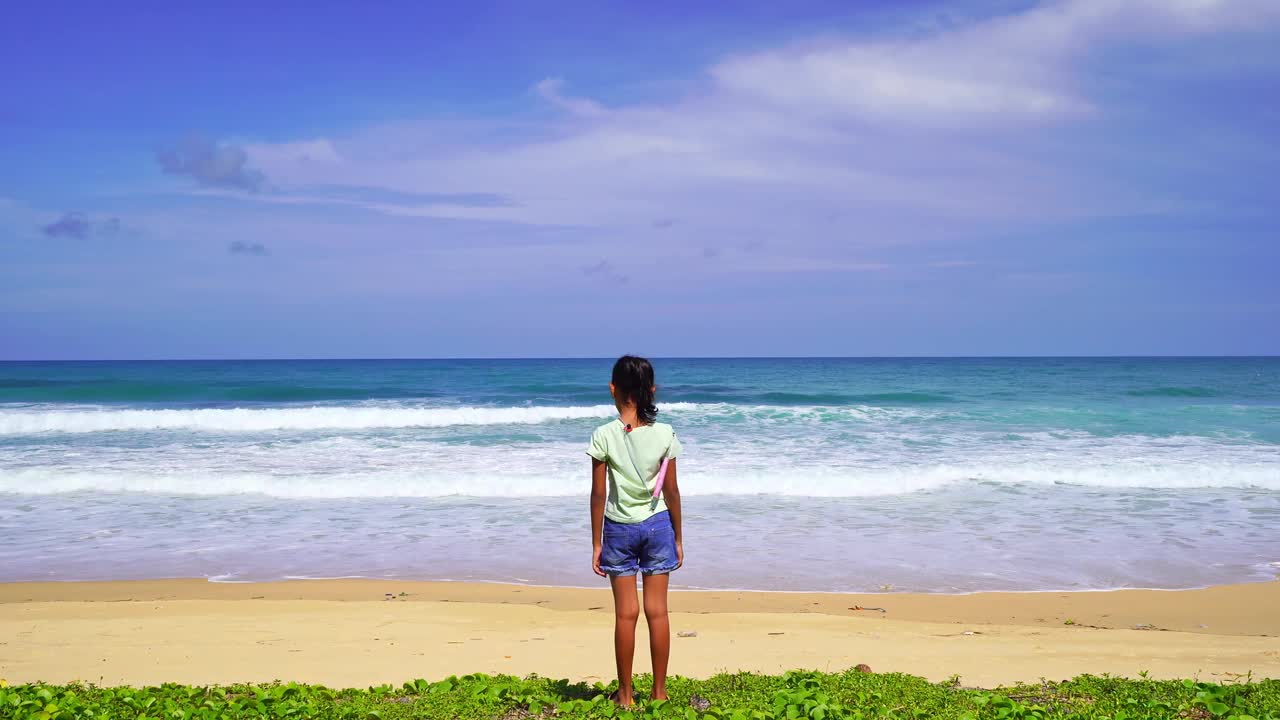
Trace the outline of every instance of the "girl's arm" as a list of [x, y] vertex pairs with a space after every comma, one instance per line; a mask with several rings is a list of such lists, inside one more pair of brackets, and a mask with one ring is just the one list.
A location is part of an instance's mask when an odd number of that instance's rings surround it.
[[605, 462], [592, 458], [592, 486], [590, 504], [593, 554], [592, 559], [592, 566], [595, 573], [603, 578], [607, 575], [600, 568], [602, 549], [602, 538], [605, 506], [607, 495], [607, 466]]
[[682, 541], [681, 503], [677, 477], [677, 460], [673, 457], [669, 462], [662, 490], [673, 527], [677, 551], [677, 560], [682, 566], [684, 557]]

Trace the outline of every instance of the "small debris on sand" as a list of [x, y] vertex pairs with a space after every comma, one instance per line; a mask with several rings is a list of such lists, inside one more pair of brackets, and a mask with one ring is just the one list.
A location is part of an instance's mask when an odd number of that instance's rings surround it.
[[698, 637], [697, 631], [677, 631], [677, 637], [684, 638], [694, 638]]
[[868, 673], [872, 672], [870, 666], [864, 663], [861, 663], [855, 666], [855, 670], [859, 672]]

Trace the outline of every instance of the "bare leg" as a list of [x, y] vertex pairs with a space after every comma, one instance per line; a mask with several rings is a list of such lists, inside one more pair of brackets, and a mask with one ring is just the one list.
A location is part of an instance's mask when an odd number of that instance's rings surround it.
[[653, 671], [653, 687], [651, 695], [655, 699], [667, 699], [666, 680], [670, 649], [670, 632], [668, 610], [668, 586], [669, 576], [665, 574], [656, 574], [643, 577], [643, 596], [644, 608], [650, 636], [650, 648]]
[[630, 707], [633, 703], [632, 675], [636, 627], [639, 614], [639, 603], [635, 576], [612, 576], [610, 580], [613, 594], [615, 609], [615, 655], [619, 687], [614, 700], [623, 707]]

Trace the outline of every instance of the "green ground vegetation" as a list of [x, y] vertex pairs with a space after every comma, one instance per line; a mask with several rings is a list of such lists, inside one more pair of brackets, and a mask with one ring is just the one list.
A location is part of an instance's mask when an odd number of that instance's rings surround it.
[[[31, 684], [0, 687], [0, 719], [45, 720], [124, 718], [139, 720], [210, 720], [222, 718], [391, 720], [395, 718], [446, 718], [464, 720], [549, 720], [553, 718], [604, 718], [615, 720], [851, 720], [867, 718], [967, 718], [971, 719], [1068, 718], [1083, 720], [1193, 719], [1280, 720], [1280, 680], [1253, 681], [1246, 676], [1225, 684], [1086, 676], [1063, 682], [1047, 682], [988, 690], [963, 687], [959, 681], [933, 683], [911, 675], [866, 673], [853, 670], [843, 673], [791, 672], [778, 676], [745, 673], [720, 675], [703, 681], [674, 677], [669, 682], [670, 700], [641, 702], [629, 710], [618, 709], [607, 697], [610, 687], [533, 677], [471, 675], [432, 682], [418, 680], [399, 686], [336, 690], [314, 685], [284, 684], [199, 687], [176, 685], [142, 688]], [[637, 693], [647, 691], [647, 677], [637, 679]]]

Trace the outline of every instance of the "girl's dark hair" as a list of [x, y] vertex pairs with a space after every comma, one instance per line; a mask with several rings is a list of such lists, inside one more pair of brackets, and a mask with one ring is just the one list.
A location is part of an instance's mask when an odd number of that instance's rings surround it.
[[654, 370], [649, 360], [641, 357], [627, 355], [618, 359], [614, 365], [611, 379], [619, 398], [634, 403], [638, 418], [647, 425], [656, 421], [658, 410], [655, 404], [654, 382]]

